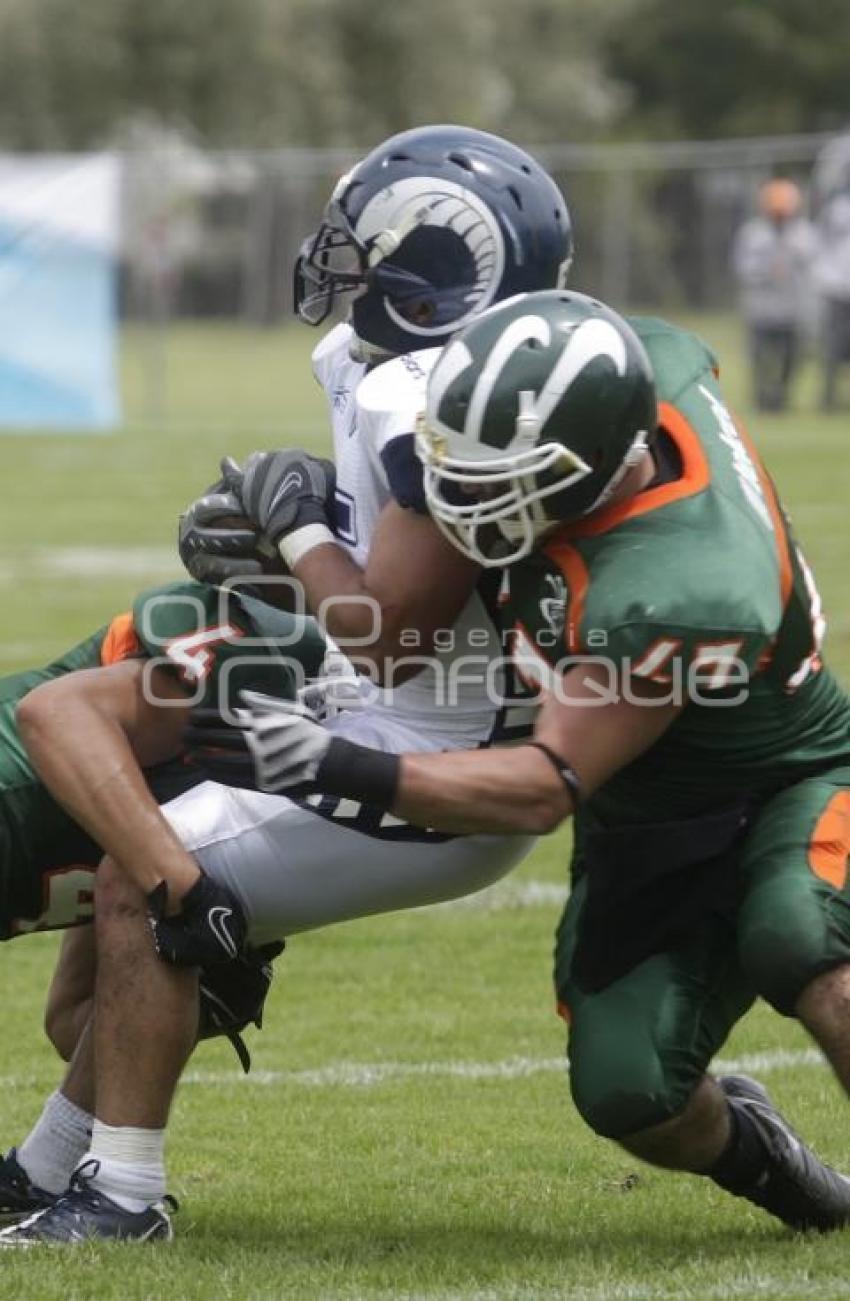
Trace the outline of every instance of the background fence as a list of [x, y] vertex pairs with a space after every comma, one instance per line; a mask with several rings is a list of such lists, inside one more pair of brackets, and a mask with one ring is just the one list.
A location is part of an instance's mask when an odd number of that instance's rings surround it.
[[[203, 153], [176, 137], [128, 152], [124, 160], [124, 253], [122, 267], [122, 310], [129, 319], [161, 322], [172, 317], [224, 317], [264, 326], [285, 320], [291, 309], [291, 270], [301, 239], [314, 228], [335, 179], [359, 157], [351, 151], [287, 149], [277, 151]], [[816, 207], [829, 173], [827, 146], [843, 143], [822, 134], [736, 140], [599, 146], [563, 145], [531, 149], [561, 184], [573, 214], [577, 251], [573, 282], [618, 304], [657, 308], [718, 309], [734, 301], [729, 248], [736, 228], [751, 210], [758, 183], [779, 171], [800, 181]]]

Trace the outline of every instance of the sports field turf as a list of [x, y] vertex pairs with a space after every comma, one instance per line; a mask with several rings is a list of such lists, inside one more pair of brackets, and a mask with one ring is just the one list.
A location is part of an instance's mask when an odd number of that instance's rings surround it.
[[[567, 835], [559, 832], [501, 887], [462, 904], [362, 922], [296, 938], [282, 961], [264, 1032], [252, 1036], [255, 1072], [244, 1081], [228, 1048], [204, 1044], [177, 1101], [169, 1144], [170, 1186], [182, 1203], [171, 1248], [81, 1248], [73, 1255], [0, 1255], [0, 1298], [62, 1298], [455, 1298], [836, 1298], [850, 1294], [850, 1236], [798, 1241], [761, 1213], [698, 1181], [644, 1169], [584, 1129], [570, 1106], [561, 1060], [564, 1036], [551, 1008], [550, 949], [564, 881]], [[176, 512], [215, 474], [218, 455], [282, 442], [324, 448], [324, 416], [306, 367], [312, 332], [253, 334], [222, 327], [184, 327], [168, 335], [164, 358], [140, 335], [127, 338], [124, 358], [128, 424], [115, 437], [0, 437], [4, 468], [0, 514], [1, 672], [46, 660], [126, 606], [135, 589], [180, 573], [171, 551]], [[850, 540], [850, 415], [813, 415], [813, 375], [805, 377], [793, 414], [758, 420], [749, 412], [738, 330], [729, 320], [706, 320], [700, 328], [719, 351], [730, 397], [768, 458], [817, 574], [831, 622], [828, 656], [850, 684]], [[796, 1026], [759, 1007], [738, 1030], [722, 1054], [758, 1074], [826, 1158], [850, 1169], [850, 1124], [840, 1092]], [[39, 935], [0, 950], [5, 1017], [0, 1066], [4, 1094], [2, 1145], [19, 1142], [58, 1072], [39, 1025], [56, 937]], [[166, 398], [144, 395], [165, 364]]]

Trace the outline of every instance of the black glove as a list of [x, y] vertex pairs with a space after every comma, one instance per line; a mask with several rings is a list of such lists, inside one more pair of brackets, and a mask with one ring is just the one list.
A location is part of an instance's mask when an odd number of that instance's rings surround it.
[[255, 948], [247, 948], [243, 956], [235, 961], [200, 971], [198, 1040], [222, 1036], [229, 1039], [245, 1072], [250, 1070], [250, 1054], [240, 1034], [251, 1023], [261, 1029], [265, 1002], [274, 977], [273, 961], [284, 951], [284, 942], [278, 942]]
[[169, 916], [165, 913], [168, 893], [166, 883], [162, 881], [147, 897], [156, 950], [162, 960], [179, 967], [200, 966], [207, 968], [237, 959], [244, 950], [247, 925], [240, 903], [229, 890], [202, 873], [198, 880], [180, 900], [180, 912]]
[[244, 510], [254, 527], [276, 546], [283, 537], [312, 524], [319, 524], [330, 528], [337, 473], [332, 462], [297, 450], [282, 450], [275, 452], [252, 452], [245, 465], [239, 492]]
[[[187, 571], [196, 581], [218, 585], [228, 579], [259, 575], [264, 569], [264, 557], [261, 550], [262, 544], [257, 532], [244, 517], [244, 509], [237, 490], [241, 485], [241, 472], [232, 459], [224, 458], [221, 463], [222, 477], [193, 502], [180, 517], [178, 539], [179, 554]], [[244, 527], [233, 526], [241, 517], [244, 521]]]

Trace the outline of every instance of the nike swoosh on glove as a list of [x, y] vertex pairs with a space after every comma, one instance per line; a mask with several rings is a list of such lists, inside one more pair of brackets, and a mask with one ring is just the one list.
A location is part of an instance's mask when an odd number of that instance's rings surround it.
[[147, 896], [151, 925], [157, 952], [160, 958], [172, 965], [183, 967], [201, 966], [210, 967], [235, 960], [245, 949], [247, 924], [241, 905], [231, 891], [202, 872], [199, 878], [180, 900], [180, 911], [171, 915], [166, 914], [168, 891], [164, 880]]
[[260, 532], [273, 544], [277, 545], [284, 536], [315, 523], [330, 527], [336, 483], [336, 471], [332, 462], [298, 450], [282, 450], [275, 452], [256, 452], [251, 454], [245, 464], [240, 491], [244, 512]]

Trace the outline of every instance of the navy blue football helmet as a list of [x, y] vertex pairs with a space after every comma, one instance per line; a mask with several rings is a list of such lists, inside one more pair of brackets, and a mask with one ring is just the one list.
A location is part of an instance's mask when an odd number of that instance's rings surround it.
[[361, 356], [396, 355], [441, 344], [489, 305], [518, 293], [563, 286], [572, 257], [571, 223], [565, 199], [547, 172], [524, 151], [497, 136], [461, 126], [441, 125], [413, 129], [392, 137], [372, 151], [337, 183], [317, 232], [303, 243], [295, 270], [295, 310], [301, 319], [316, 326], [327, 318], [341, 295], [349, 295], [349, 315]]

